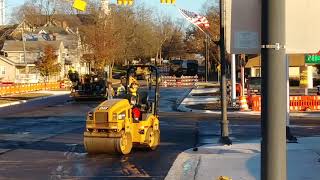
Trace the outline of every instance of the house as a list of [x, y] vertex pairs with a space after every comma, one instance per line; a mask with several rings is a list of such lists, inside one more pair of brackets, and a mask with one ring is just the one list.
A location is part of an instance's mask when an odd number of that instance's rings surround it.
[[[39, 58], [43, 54], [45, 47], [50, 46], [55, 50], [57, 57], [57, 62], [64, 66], [65, 62], [64, 51], [64, 46], [62, 41], [25, 41], [25, 47], [23, 41], [17, 41], [7, 40], [4, 44], [3, 48], [1, 52], [4, 56], [0, 56], [1, 73], [2, 81], [6, 81], [18, 83], [34, 83], [42, 81], [42, 77], [40, 77], [39, 73], [35, 67], [35, 63]], [[63, 79], [66, 71], [63, 67], [59, 75], [49, 80], [53, 81]]]
[[70, 29], [65, 29], [61, 27], [57, 26], [49, 25], [51, 26], [42, 27], [37, 29], [37, 30], [33, 33], [38, 34], [37, 40], [40, 41], [52, 40], [57, 41], [61, 41], [63, 42], [65, 51], [64, 51], [66, 64], [66, 68], [68, 68], [72, 66], [81, 74], [87, 74], [88, 72], [87, 68], [89, 66], [81, 60], [82, 55], [83, 57], [83, 52], [84, 52], [82, 47], [80, 35], [79, 35], [78, 31], [74, 32]]
[[2, 56], [0, 56], [0, 82], [15, 82], [15, 78], [16, 78], [15, 74], [16, 72], [15, 63], [12, 61]]

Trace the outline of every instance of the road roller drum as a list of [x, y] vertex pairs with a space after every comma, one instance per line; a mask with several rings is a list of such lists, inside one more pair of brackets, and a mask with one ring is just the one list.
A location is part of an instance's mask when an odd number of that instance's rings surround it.
[[103, 134], [105, 133], [95, 134], [89, 133], [85, 133], [84, 138], [84, 145], [87, 152], [91, 154], [107, 153], [108, 154], [129, 154], [132, 148], [132, 136], [128, 133], [123, 134], [122, 137], [110, 137], [106, 135]]

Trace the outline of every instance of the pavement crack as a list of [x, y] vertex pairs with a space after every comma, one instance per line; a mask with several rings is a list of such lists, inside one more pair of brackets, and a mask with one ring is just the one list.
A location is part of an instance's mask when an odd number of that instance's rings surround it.
[[194, 175], [193, 180], [196, 180], [197, 178], [198, 173], [201, 161], [201, 154], [199, 157], [198, 155], [197, 162]]

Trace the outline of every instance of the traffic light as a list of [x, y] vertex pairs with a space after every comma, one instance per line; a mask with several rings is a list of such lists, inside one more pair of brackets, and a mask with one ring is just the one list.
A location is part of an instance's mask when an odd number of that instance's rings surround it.
[[126, 7], [126, 5], [130, 6], [133, 5], [134, 0], [117, 0], [117, 4], [120, 5], [125, 5]]
[[176, 2], [176, 0], [160, 0], [160, 3], [163, 4], [175, 4]]

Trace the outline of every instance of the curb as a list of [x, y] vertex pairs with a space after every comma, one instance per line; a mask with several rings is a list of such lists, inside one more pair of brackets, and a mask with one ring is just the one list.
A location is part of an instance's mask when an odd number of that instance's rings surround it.
[[180, 111], [179, 108], [179, 107], [183, 101], [191, 92], [194, 88], [194, 87], [190, 89], [184, 94], [183, 95], [182, 97], [177, 99], [176, 102], [176, 109]]

